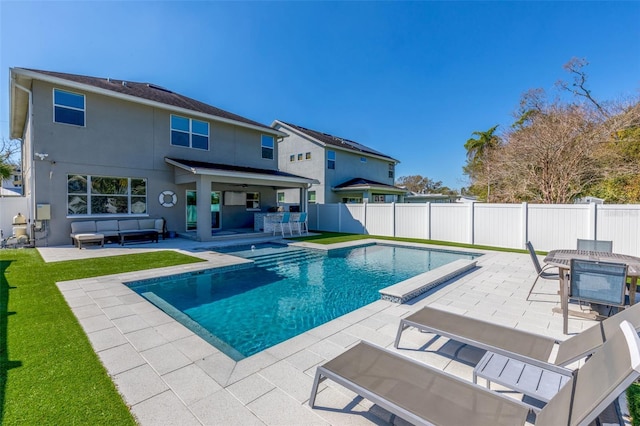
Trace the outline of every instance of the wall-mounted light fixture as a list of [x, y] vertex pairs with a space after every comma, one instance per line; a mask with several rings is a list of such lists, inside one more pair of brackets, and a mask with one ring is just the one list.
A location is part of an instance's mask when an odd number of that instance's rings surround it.
[[37, 152], [33, 154], [38, 157], [39, 157], [42, 162], [47, 156], [48, 158], [48, 154], [44, 153], [37, 153]]

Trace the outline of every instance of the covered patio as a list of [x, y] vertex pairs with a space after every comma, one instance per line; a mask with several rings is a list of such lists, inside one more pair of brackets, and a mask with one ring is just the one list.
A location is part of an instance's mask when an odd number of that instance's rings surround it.
[[185, 219], [186, 223], [186, 237], [201, 241], [212, 241], [216, 235], [258, 232], [262, 229], [260, 223], [268, 212], [276, 212], [280, 206], [277, 199], [278, 190], [289, 189], [297, 189], [300, 193], [299, 211], [307, 211], [307, 194], [310, 187], [319, 181], [276, 170], [253, 168], [169, 158], [165, 158], [166, 163], [174, 166], [174, 183], [184, 189], [186, 201]]

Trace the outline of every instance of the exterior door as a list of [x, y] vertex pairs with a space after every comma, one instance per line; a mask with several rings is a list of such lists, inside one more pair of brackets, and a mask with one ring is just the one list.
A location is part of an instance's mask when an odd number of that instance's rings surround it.
[[[197, 192], [194, 190], [186, 190], [186, 231], [193, 231], [197, 230]], [[211, 223], [211, 230], [219, 230], [221, 227], [221, 212], [220, 205], [221, 193], [218, 191], [212, 191], [210, 201]]]

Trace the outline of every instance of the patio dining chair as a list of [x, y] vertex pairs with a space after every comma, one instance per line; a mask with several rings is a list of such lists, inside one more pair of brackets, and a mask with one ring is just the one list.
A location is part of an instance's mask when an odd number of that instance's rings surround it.
[[529, 240], [526, 244], [528, 250], [537, 274], [536, 278], [533, 283], [526, 298], [527, 302], [528, 301], [536, 284], [538, 279], [541, 278], [551, 280], [560, 280], [559, 272], [557, 273], [548, 272], [547, 269], [552, 268], [557, 268], [551, 265], [546, 265], [543, 267], [541, 266], [532, 244]]
[[608, 317], [613, 308], [619, 308], [624, 307], [626, 300], [625, 296], [626, 290], [627, 268], [626, 264], [575, 259], [572, 259], [570, 265], [570, 299], [578, 301], [580, 304], [584, 302], [589, 303], [598, 310], [602, 306], [609, 307], [609, 314], [603, 315]]
[[605, 252], [612, 253], [612, 247], [613, 241], [601, 240], [577, 239], [577, 249], [580, 250], [601, 252]]

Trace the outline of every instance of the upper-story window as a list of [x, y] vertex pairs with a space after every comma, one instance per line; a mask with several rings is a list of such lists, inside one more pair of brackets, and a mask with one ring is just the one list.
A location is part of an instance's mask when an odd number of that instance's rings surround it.
[[176, 115], [171, 115], [171, 144], [174, 145], [206, 150], [209, 150], [209, 123]]
[[336, 157], [335, 151], [327, 151], [327, 168], [330, 169], [335, 169]]
[[54, 118], [54, 122], [80, 126], [85, 126], [85, 96], [81, 94], [69, 92], [58, 89], [53, 89]]
[[298, 153], [297, 156], [298, 161], [302, 161], [303, 157], [303, 154], [302, 153]]
[[262, 157], [264, 159], [274, 159], [274, 136], [262, 135], [261, 139]]
[[365, 163], [367, 162], [367, 158], [365, 157], [360, 157], [360, 161], [361, 163]]
[[295, 160], [295, 155], [293, 154], [292, 153], [289, 157], [289, 161], [292, 162], [296, 161]]
[[388, 177], [393, 179], [394, 177], [394, 165], [393, 163], [389, 163], [388, 167], [389, 165]]
[[306, 160], [311, 160], [311, 152], [306, 152], [305, 157]]

